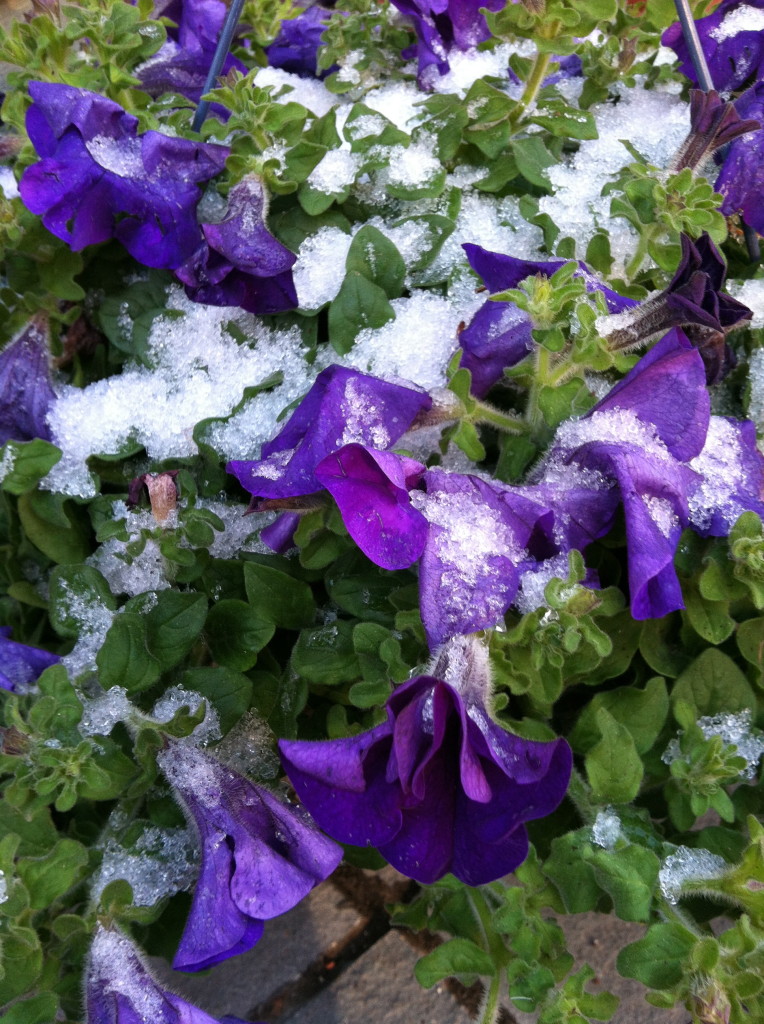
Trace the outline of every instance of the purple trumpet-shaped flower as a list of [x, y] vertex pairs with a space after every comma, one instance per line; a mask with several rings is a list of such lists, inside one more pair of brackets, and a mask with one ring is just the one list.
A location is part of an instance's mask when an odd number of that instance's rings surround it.
[[705, 365], [707, 383], [717, 383], [733, 364], [733, 356], [725, 341], [726, 334], [738, 324], [751, 318], [753, 312], [742, 303], [722, 291], [726, 277], [726, 262], [706, 232], [695, 242], [685, 234], [681, 235], [682, 257], [673, 279], [665, 290], [624, 315], [611, 332], [602, 334], [611, 350], [637, 347], [656, 335], [679, 326], [698, 349]]
[[5, 444], [9, 440], [26, 441], [38, 438], [51, 441], [51, 433], [46, 421], [47, 414], [56, 399], [50, 380], [49, 355], [47, 340], [48, 330], [47, 318], [40, 316], [32, 319], [16, 338], [0, 353], [0, 444]]
[[201, 224], [204, 237], [199, 248], [176, 272], [192, 300], [213, 305], [240, 307], [255, 314], [266, 315], [294, 309], [298, 304], [291, 268], [297, 257], [273, 236], [264, 224], [267, 211], [265, 190], [257, 176], [247, 176], [230, 191], [226, 214], [220, 222]]
[[334, 498], [350, 535], [359, 547], [375, 564], [390, 570], [405, 568], [417, 561], [423, 551], [428, 530], [427, 519], [412, 506], [409, 492], [418, 482], [425, 470], [425, 466], [412, 459], [363, 447], [359, 444], [350, 444], [323, 459], [316, 469], [316, 478]]
[[426, 392], [373, 377], [352, 369], [333, 365], [322, 371], [278, 435], [263, 446], [260, 460], [230, 462], [227, 468], [254, 497], [277, 499], [311, 494], [322, 489], [323, 485], [316, 477], [316, 467], [327, 456], [348, 444], [356, 443], [382, 450], [390, 447], [410, 426], [419, 413], [430, 409], [433, 401]]
[[697, 89], [691, 91], [690, 132], [678, 152], [672, 164], [672, 171], [676, 172], [688, 167], [693, 169], [700, 166], [711, 154], [740, 137], [761, 128], [761, 122], [754, 118], [742, 119], [738, 111], [736, 104], [723, 100], [714, 89], [707, 92]]
[[299, 796], [324, 829], [343, 843], [375, 846], [396, 869], [422, 883], [430, 884], [449, 872], [468, 885], [483, 885], [514, 870], [527, 856], [528, 840], [524, 822], [550, 814], [559, 804], [566, 792], [571, 770], [571, 751], [563, 739], [540, 744], [510, 734], [489, 717], [490, 687], [487, 652], [475, 637], [459, 637], [444, 648], [430, 675], [419, 676], [399, 687], [387, 701], [387, 722], [357, 736], [324, 742], [281, 741], [280, 748], [287, 773]]
[[223, 1024], [240, 1020], [232, 1017], [217, 1018], [161, 987], [150, 973], [139, 950], [130, 939], [120, 931], [107, 929], [98, 923], [85, 972], [85, 1000], [86, 1024], [188, 1024]]
[[[168, 92], [178, 93], [198, 104], [203, 93], [206, 79], [227, 12], [226, 4], [220, 0], [171, 0], [171, 3], [156, 3], [154, 17], [166, 16], [177, 24], [167, 30], [167, 40], [154, 56], [137, 68], [136, 73], [143, 89], [153, 96]], [[234, 69], [246, 75], [247, 68], [229, 52], [221, 70], [221, 77]], [[220, 106], [217, 111], [225, 113]]]
[[[731, 92], [752, 81], [760, 79], [764, 64], [764, 0], [723, 0], [713, 13], [695, 22], [701, 44], [715, 89], [724, 92]], [[679, 22], [667, 28], [662, 37], [662, 44], [673, 49], [681, 61], [680, 71], [695, 84], [699, 83]]]
[[336, 13], [318, 5], [314, 5], [296, 16], [283, 21], [279, 33], [272, 43], [265, 50], [269, 65], [303, 77], [326, 77], [334, 69], [327, 69], [319, 74], [317, 70], [318, 51], [323, 44], [321, 38], [329, 19]]
[[764, 458], [757, 448], [755, 425], [750, 421], [739, 421], [726, 417], [712, 415], [703, 449], [689, 464], [700, 475], [700, 483], [689, 496], [690, 522], [694, 530], [704, 536], [727, 536], [739, 516], [747, 511], [753, 511], [764, 520]]
[[262, 935], [264, 921], [286, 912], [298, 903], [337, 867], [343, 852], [314, 828], [308, 817], [198, 749], [171, 740], [157, 758], [201, 840], [201, 868], [190, 912], [173, 964], [178, 970], [197, 971], [252, 948]]
[[[472, 377], [472, 393], [482, 398], [502, 376], [504, 369], [517, 364], [533, 349], [532, 324], [529, 315], [511, 302], [495, 302], [488, 300], [477, 312], [468, 326], [460, 334], [459, 343], [463, 353], [460, 365], [470, 370]], [[566, 264], [564, 259], [538, 262], [521, 260], [508, 255], [492, 252], [474, 244], [464, 244], [464, 249], [471, 267], [483, 280], [492, 293], [516, 287], [525, 278], [539, 274], [549, 277]], [[588, 292], [601, 291], [611, 312], [617, 313], [636, 305], [636, 301], [619, 295], [597, 279], [583, 262], [579, 262], [579, 269], [575, 275], [583, 278]]]
[[147, 266], [173, 269], [189, 258], [200, 245], [201, 234], [195, 211], [201, 195], [199, 184], [222, 172], [228, 152], [226, 147], [190, 141], [150, 131], [137, 135], [138, 120], [112, 101], [93, 92], [57, 83], [31, 82], [28, 88], [34, 102], [27, 112], [27, 132], [41, 160], [26, 169], [19, 186], [22, 199], [31, 212], [41, 215], [46, 228], [76, 250], [115, 238], [140, 262]]
[[[725, 197], [720, 211], [727, 216], [741, 214], [744, 221], [760, 234], [764, 233], [764, 204], [761, 199], [764, 192], [764, 131], [760, 130], [735, 139], [723, 156], [721, 169], [714, 188]], [[758, 82], [735, 100], [735, 108], [740, 116], [764, 123], [764, 82]]]
[[415, 46], [404, 52], [404, 56], [418, 56], [418, 82], [422, 88], [431, 87], [433, 82], [449, 71], [448, 55], [451, 50], [468, 51], [489, 38], [490, 34], [481, 8], [496, 12], [505, 5], [506, 0], [391, 0], [394, 6], [413, 22], [418, 41]]
[[0, 689], [22, 692], [39, 678], [42, 673], [49, 667], [61, 661], [60, 657], [44, 650], [10, 640], [11, 631], [10, 627], [0, 627]]

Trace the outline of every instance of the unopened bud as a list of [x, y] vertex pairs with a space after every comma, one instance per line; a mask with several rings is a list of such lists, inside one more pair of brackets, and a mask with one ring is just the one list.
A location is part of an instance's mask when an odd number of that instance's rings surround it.
[[178, 493], [176, 479], [179, 471], [172, 470], [156, 474], [143, 474], [132, 481], [129, 487], [128, 498], [128, 505], [133, 506], [138, 504], [143, 486], [147, 489], [152, 513], [157, 523], [165, 523], [177, 507]]
[[701, 992], [695, 993], [691, 996], [694, 1017], [698, 1024], [730, 1024], [731, 1005], [727, 996], [723, 989], [719, 988], [717, 983], [711, 982]]

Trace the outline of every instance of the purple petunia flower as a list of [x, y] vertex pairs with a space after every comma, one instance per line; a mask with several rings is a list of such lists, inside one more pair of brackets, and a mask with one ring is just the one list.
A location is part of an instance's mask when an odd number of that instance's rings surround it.
[[[725, 197], [720, 211], [727, 216], [740, 213], [746, 222], [759, 233], [764, 233], [764, 204], [761, 200], [764, 193], [764, 131], [760, 130], [734, 140], [723, 156], [721, 169], [714, 188]], [[758, 82], [735, 100], [735, 108], [741, 117], [764, 123], [764, 82]]]
[[404, 52], [405, 57], [417, 55], [418, 61], [418, 82], [422, 88], [428, 88], [438, 76], [446, 74], [449, 70], [448, 55], [452, 49], [466, 51], [474, 48], [490, 36], [485, 17], [481, 12], [481, 8], [496, 12], [505, 5], [506, 0], [391, 0], [394, 6], [413, 22], [418, 41], [415, 46]]
[[232, 1017], [216, 1018], [160, 986], [150, 973], [140, 952], [130, 939], [120, 931], [108, 929], [97, 924], [85, 975], [85, 996], [86, 1024], [214, 1024], [223, 1024], [240, 1020]]
[[[167, 40], [155, 55], [135, 69], [142, 88], [154, 97], [166, 92], [178, 93], [198, 104], [203, 93], [206, 79], [227, 12], [226, 4], [220, 0], [170, 0], [170, 3], [155, 3], [154, 17], [164, 16], [175, 22], [177, 27], [167, 29]], [[223, 76], [234, 69], [246, 75], [247, 68], [229, 52], [219, 73]], [[223, 108], [216, 105], [212, 111], [225, 114]]]
[[[533, 348], [532, 324], [529, 316], [512, 302], [495, 302], [488, 300], [477, 312], [470, 323], [459, 335], [459, 344], [463, 351], [460, 365], [470, 370], [472, 377], [472, 393], [482, 398], [502, 376], [505, 369], [521, 361]], [[539, 274], [550, 277], [565, 264], [565, 260], [535, 261], [521, 260], [508, 255], [492, 252], [474, 244], [464, 244], [464, 249], [471, 267], [483, 280], [492, 293], [516, 287], [525, 278]], [[583, 278], [588, 292], [601, 291], [611, 312], [616, 313], [637, 305], [636, 301], [619, 295], [607, 287], [592, 274], [584, 263], [579, 261], [579, 269], [575, 275]]]
[[316, 478], [316, 466], [327, 456], [348, 444], [357, 443], [382, 450], [390, 447], [410, 426], [419, 413], [431, 408], [432, 400], [426, 392], [379, 379], [349, 368], [333, 365], [322, 371], [278, 435], [262, 446], [261, 459], [252, 461], [231, 461], [227, 468], [252, 495], [262, 498], [277, 499], [311, 494], [322, 489], [324, 485]]
[[761, 128], [761, 122], [755, 118], [742, 119], [736, 104], [723, 100], [715, 90], [705, 91], [695, 88], [691, 93], [691, 129], [672, 164], [671, 171], [676, 173], [686, 167], [697, 168], [716, 150], [726, 146], [736, 139]]
[[38, 438], [50, 441], [52, 436], [46, 421], [47, 413], [56, 400], [50, 378], [47, 319], [41, 316], [32, 319], [20, 333], [0, 354], [0, 444], [5, 444], [9, 440], [26, 441]]
[[197, 971], [251, 948], [262, 935], [264, 921], [286, 912], [299, 902], [337, 867], [343, 852], [314, 828], [306, 816], [203, 752], [185, 744], [170, 741], [157, 760], [199, 834], [201, 845], [201, 868], [189, 916], [172, 966], [180, 970]]
[[750, 421], [738, 421], [728, 417], [712, 416], [703, 449], [689, 464], [700, 476], [700, 483], [689, 496], [690, 521], [694, 530], [704, 536], [727, 536], [739, 516], [747, 511], [753, 511], [764, 520], [764, 458], [757, 448], [755, 425]]
[[293, 18], [285, 19], [276, 38], [265, 50], [269, 65], [303, 77], [316, 77], [325, 78], [335, 67], [318, 73], [317, 68], [318, 51], [323, 44], [321, 38], [329, 19], [336, 13], [317, 4], [303, 11]]
[[443, 649], [430, 675], [419, 676], [397, 688], [387, 702], [387, 722], [357, 736], [322, 742], [281, 740], [280, 747], [287, 773], [299, 796], [325, 831], [345, 843], [375, 846], [398, 871], [428, 885], [450, 872], [468, 885], [482, 885], [513, 871], [527, 856], [528, 840], [524, 822], [550, 814], [559, 804], [566, 792], [571, 770], [571, 750], [563, 739], [545, 743], [528, 741], [507, 732], [489, 717], [490, 685], [487, 650], [473, 637], [460, 637]]
[[[752, 80], [757, 82], [764, 68], [764, 0], [723, 0], [709, 16], [696, 20], [695, 24], [715, 89], [724, 92], [734, 91]], [[662, 44], [673, 49], [681, 61], [680, 71], [695, 84], [699, 83], [679, 22], [667, 28], [662, 37]]]
[[31, 82], [28, 88], [34, 102], [27, 112], [27, 132], [41, 160], [26, 169], [19, 185], [22, 200], [33, 213], [39, 214], [48, 230], [76, 250], [115, 238], [145, 266], [174, 269], [190, 257], [199, 247], [201, 236], [195, 212], [201, 193], [199, 184], [222, 172], [228, 152], [227, 147], [195, 142], [150, 131], [137, 135], [138, 120], [113, 101], [92, 92], [57, 83]]
[[297, 257], [273, 236], [265, 226], [266, 194], [261, 182], [256, 176], [247, 176], [230, 190], [226, 215], [219, 222], [201, 224], [204, 239], [200, 247], [175, 273], [185, 285], [187, 295], [194, 301], [221, 306], [237, 306], [253, 313], [263, 315], [287, 311], [296, 308], [298, 304], [291, 268]]
[[22, 692], [39, 678], [42, 673], [49, 667], [60, 662], [60, 657], [47, 651], [12, 641], [10, 637], [12, 630], [8, 627], [0, 627], [0, 689]]

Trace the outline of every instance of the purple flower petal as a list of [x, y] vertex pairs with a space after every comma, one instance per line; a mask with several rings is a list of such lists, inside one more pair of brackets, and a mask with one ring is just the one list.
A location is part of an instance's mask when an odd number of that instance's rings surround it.
[[26, 441], [38, 438], [51, 441], [51, 433], [46, 421], [47, 414], [56, 399], [50, 380], [47, 321], [43, 318], [34, 318], [0, 354], [0, 444], [5, 444], [9, 440]]
[[764, 519], [764, 458], [757, 448], [755, 425], [749, 421], [739, 421], [726, 417], [712, 416], [704, 448], [689, 464], [699, 474], [700, 480], [689, 496], [690, 520], [694, 530], [704, 536], [727, 536], [735, 522], [744, 511], [752, 511]]
[[354, 370], [334, 365], [321, 372], [312, 386], [278, 435], [263, 446], [260, 460], [230, 462], [227, 468], [252, 495], [265, 498], [282, 498], [310, 494], [323, 488], [314, 471], [323, 458], [347, 444], [356, 443], [379, 449], [389, 448], [407, 430], [419, 412], [430, 408], [433, 402], [427, 393], [366, 375]]
[[269, 65], [303, 77], [326, 77], [333, 69], [327, 69], [318, 76], [317, 67], [318, 52], [323, 44], [321, 38], [329, 20], [335, 13], [319, 5], [314, 5], [296, 16], [283, 21], [279, 33], [272, 43], [265, 50]]
[[[711, 15], [696, 20], [695, 24], [715, 89], [721, 92], [731, 92], [746, 84], [750, 80], [758, 81], [764, 68], [764, 20], [758, 12], [764, 8], [764, 0], [723, 0]], [[699, 84], [682, 31], [678, 21], [665, 31], [662, 37], [662, 44], [673, 49], [681, 61], [680, 71], [695, 84]]]
[[[760, 201], [764, 190], [764, 131], [760, 129], [733, 141], [723, 157], [721, 170], [715, 184], [715, 190], [725, 197], [720, 211], [727, 216], [739, 213], [748, 224], [760, 233], [764, 233], [764, 204]], [[735, 107], [740, 117], [751, 118], [764, 122], [764, 82], [758, 82], [735, 100]]]
[[0, 627], [0, 688], [23, 693], [49, 667], [60, 662], [60, 657], [44, 650], [10, 640], [11, 627]]

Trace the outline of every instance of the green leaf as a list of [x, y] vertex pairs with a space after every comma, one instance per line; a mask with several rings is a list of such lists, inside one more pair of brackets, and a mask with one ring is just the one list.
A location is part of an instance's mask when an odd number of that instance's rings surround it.
[[728, 601], [713, 601], [706, 599], [692, 586], [684, 587], [685, 613], [690, 623], [700, 637], [710, 643], [717, 645], [723, 643], [731, 634], [735, 627], [735, 623], [728, 613]]
[[346, 261], [346, 270], [350, 272], [355, 271], [381, 288], [390, 299], [401, 296], [406, 272], [405, 264], [396, 246], [380, 231], [372, 225], [366, 225], [356, 233], [350, 247]]
[[110, 611], [116, 610], [116, 602], [104, 577], [93, 567], [85, 565], [65, 565], [52, 569], [49, 585], [49, 597], [50, 617], [53, 627], [59, 635], [66, 637], [78, 637], [93, 608], [103, 607]]
[[26, 855], [39, 854], [52, 848], [59, 836], [52, 821], [48, 807], [38, 807], [33, 810], [28, 808], [22, 811], [14, 807], [6, 800], [0, 800], [0, 836], [15, 835], [20, 838], [19, 854]]
[[549, 167], [557, 164], [557, 161], [548, 150], [539, 136], [533, 135], [525, 138], [512, 140], [511, 149], [519, 171], [529, 182], [542, 188], [549, 189], [550, 183], [546, 172]]
[[52, 992], [46, 992], [13, 1004], [11, 1007], [5, 1009], [3, 1015], [3, 1024], [48, 1024], [57, 1018], [58, 1000]]
[[44, 909], [67, 892], [85, 873], [88, 862], [88, 851], [83, 845], [71, 839], [62, 838], [46, 856], [39, 858], [21, 858], [17, 863], [17, 869], [20, 877], [30, 895], [30, 906], [34, 909]]
[[594, 853], [590, 859], [597, 882], [613, 901], [614, 911], [621, 920], [646, 922], [650, 919], [654, 891], [661, 863], [656, 854], [638, 845], [631, 844], [625, 847], [611, 851], [601, 850]]
[[569, 106], [560, 100], [551, 100], [545, 104], [543, 110], [534, 112], [528, 120], [548, 130], [553, 136], [580, 140], [593, 140], [598, 138], [597, 130], [593, 115], [589, 112]]
[[337, 296], [330, 304], [328, 320], [330, 341], [336, 352], [343, 356], [351, 350], [358, 334], [366, 328], [377, 329], [395, 318], [395, 313], [383, 288], [369, 280], [357, 270], [352, 270], [347, 273]]
[[247, 562], [244, 566], [244, 580], [248, 601], [257, 616], [281, 628], [297, 630], [312, 624], [315, 618], [316, 607], [310, 587], [305, 583], [273, 567], [254, 562]]
[[356, 680], [361, 674], [359, 661], [353, 646], [353, 629], [352, 624], [343, 620], [337, 620], [317, 629], [302, 631], [292, 652], [291, 663], [294, 670], [304, 679], [311, 683], [333, 686]]
[[417, 962], [413, 971], [419, 984], [426, 988], [430, 988], [440, 980], [446, 977], [464, 975], [492, 976], [497, 972], [498, 967], [487, 952], [468, 939], [457, 937], [446, 941]]
[[669, 988], [681, 982], [685, 976], [685, 963], [696, 941], [695, 936], [682, 925], [675, 923], [659, 923], [651, 926], [643, 938], [623, 948], [618, 955], [617, 964], [618, 971], [625, 977], [638, 980], [650, 988], [659, 989]]
[[676, 681], [671, 694], [672, 703], [681, 700], [691, 705], [695, 710], [697, 717], [756, 708], [756, 699], [753, 690], [738, 666], [726, 655], [714, 648], [709, 648], [691, 663]]
[[241, 672], [247, 671], [256, 664], [258, 652], [270, 641], [276, 629], [272, 622], [259, 617], [248, 603], [234, 599], [222, 599], [211, 607], [206, 620], [205, 631], [213, 658], [222, 665]]
[[145, 616], [149, 648], [164, 672], [176, 666], [190, 651], [202, 632], [207, 613], [207, 601], [204, 596], [196, 593], [181, 593], [170, 590], [157, 592], [157, 602]]
[[43, 959], [41, 946], [36, 932], [30, 928], [11, 925], [2, 939], [0, 967], [4, 969], [4, 975], [0, 981], [0, 1007], [29, 992], [34, 986], [42, 970]]
[[737, 645], [740, 652], [747, 661], [758, 668], [759, 674], [758, 682], [760, 687], [764, 679], [764, 617], [758, 617], [744, 622], [739, 625], [736, 636]]
[[27, 537], [36, 547], [53, 561], [60, 564], [71, 564], [83, 562], [90, 553], [90, 528], [85, 513], [62, 495], [41, 491], [31, 491], [20, 495], [18, 499], [19, 517]]
[[48, 442], [38, 438], [27, 442], [9, 440], [0, 450], [0, 480], [3, 491], [19, 496], [34, 489], [40, 481], [61, 458], [61, 450]]
[[592, 406], [592, 397], [583, 380], [579, 377], [575, 377], [564, 384], [552, 386], [542, 386], [538, 395], [538, 404], [547, 425], [552, 428], [556, 428], [563, 420], [575, 417], [587, 411]]
[[184, 674], [181, 685], [186, 689], [200, 693], [215, 710], [220, 721], [221, 730], [224, 735], [240, 720], [249, 707], [252, 700], [253, 683], [247, 676], [225, 667], [205, 667], [187, 670]]
[[669, 702], [665, 681], [660, 677], [654, 677], [646, 683], [644, 690], [638, 690], [633, 687], [622, 687], [614, 690], [596, 694], [579, 718], [570, 737], [573, 747], [583, 754], [596, 744], [600, 734], [596, 716], [599, 708], [605, 708], [615, 720], [628, 729], [634, 742], [635, 749], [640, 754], [647, 752], [658, 738], [668, 716]]
[[145, 616], [135, 612], [124, 612], [116, 616], [96, 657], [101, 684], [107, 689], [117, 685], [123, 686], [130, 692], [139, 692], [153, 685], [161, 677], [162, 667], [149, 648], [148, 626]]
[[630, 803], [638, 794], [643, 774], [643, 766], [629, 730], [618, 722], [603, 706], [596, 712], [595, 720], [602, 738], [587, 754], [585, 760], [586, 772], [596, 800], [603, 803]]
[[593, 867], [590, 862], [593, 851], [589, 829], [583, 829], [552, 839], [551, 852], [544, 866], [544, 872], [550, 879], [562, 898], [566, 910], [569, 914], [580, 913], [595, 910], [602, 899], [602, 892], [596, 879]]

